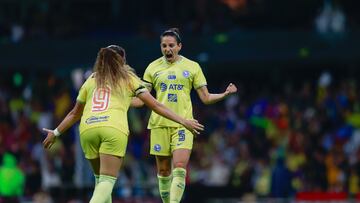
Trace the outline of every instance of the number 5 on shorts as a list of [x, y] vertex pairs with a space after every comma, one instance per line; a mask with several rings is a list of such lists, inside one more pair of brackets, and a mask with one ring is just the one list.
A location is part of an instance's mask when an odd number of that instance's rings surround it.
[[108, 108], [110, 100], [111, 90], [109, 87], [104, 87], [106, 88], [98, 88], [94, 91], [92, 101], [92, 112], [99, 112], [106, 111]]

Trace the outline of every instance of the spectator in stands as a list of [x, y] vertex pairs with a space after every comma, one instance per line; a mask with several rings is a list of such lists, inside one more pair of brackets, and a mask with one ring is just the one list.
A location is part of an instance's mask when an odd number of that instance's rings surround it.
[[20, 168], [17, 167], [17, 161], [15, 157], [11, 154], [6, 152], [3, 156], [2, 166], [1, 164], [0, 169], [0, 196], [4, 198], [5, 202], [19, 202], [18, 197], [22, 196], [24, 192], [25, 180], [25, 176], [23, 172]]

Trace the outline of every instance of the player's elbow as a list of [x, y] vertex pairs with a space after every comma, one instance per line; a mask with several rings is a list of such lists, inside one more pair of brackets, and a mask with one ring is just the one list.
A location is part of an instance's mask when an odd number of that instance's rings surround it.
[[70, 114], [73, 120], [76, 121], [80, 120], [81, 116], [82, 116], [82, 112], [73, 111], [71, 112], [70, 113]]
[[144, 103], [142, 102], [137, 102], [135, 103], [131, 103], [131, 105], [130, 106], [134, 108], [140, 108], [144, 106]]
[[139, 108], [144, 106], [144, 102], [140, 99], [139, 98], [136, 98], [132, 99], [132, 100], [130, 104], [130, 106], [135, 108]]
[[203, 104], [207, 105], [210, 104], [211, 104], [211, 98], [209, 93], [203, 92], [199, 92], [199, 93], [198, 95]]
[[208, 100], [206, 100], [202, 102], [204, 103], [202, 104], [208, 105], [212, 104], [212, 102]]

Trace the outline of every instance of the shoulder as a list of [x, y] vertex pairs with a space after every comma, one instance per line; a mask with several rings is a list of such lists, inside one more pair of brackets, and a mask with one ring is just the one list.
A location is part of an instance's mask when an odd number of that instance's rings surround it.
[[88, 78], [87, 79], [87, 80], [91, 80], [95, 79], [96, 73], [97, 72], [92, 72], [94, 73], [90, 74]]
[[129, 74], [130, 79], [134, 81], [135, 80], [136, 81], [140, 81], [140, 79], [136, 74], [136, 73], [132, 71], [128, 71], [128, 76]]
[[161, 57], [151, 62], [146, 69], [146, 71], [150, 71], [154, 70], [163, 65], [164, 62], [163, 57]]
[[200, 64], [195, 61], [187, 58], [183, 56], [182, 57], [182, 64], [186, 66], [186, 67], [192, 69], [190, 70], [196, 71], [200, 69], [201, 69]]
[[90, 74], [85, 80], [83, 84], [83, 86], [87, 85], [93, 81], [95, 81], [96, 72], [95, 72], [91, 74]]

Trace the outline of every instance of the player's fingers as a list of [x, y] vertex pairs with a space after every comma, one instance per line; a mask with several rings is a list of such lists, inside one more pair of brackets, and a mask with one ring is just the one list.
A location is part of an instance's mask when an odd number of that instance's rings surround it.
[[196, 126], [198, 130], [204, 130], [204, 126], [201, 124], [199, 124]]
[[193, 120], [193, 121], [192, 125], [195, 126], [201, 125], [197, 120]]
[[196, 123], [193, 124], [195, 128], [199, 130], [203, 130], [204, 126], [201, 124], [196, 120], [193, 121]]
[[192, 119], [193, 122], [198, 123], [198, 120], [194, 119]]
[[203, 131], [203, 129], [201, 128], [196, 128], [196, 131], [199, 132]]
[[44, 148], [47, 148], [48, 144], [45, 140], [43, 143]]
[[196, 130], [194, 128], [193, 132], [196, 134], [201, 134]]
[[51, 141], [47, 141], [46, 146], [45, 148], [48, 149], [51, 147], [52, 143]]
[[44, 128], [42, 130], [49, 133], [53, 133], [53, 130], [48, 129]]

